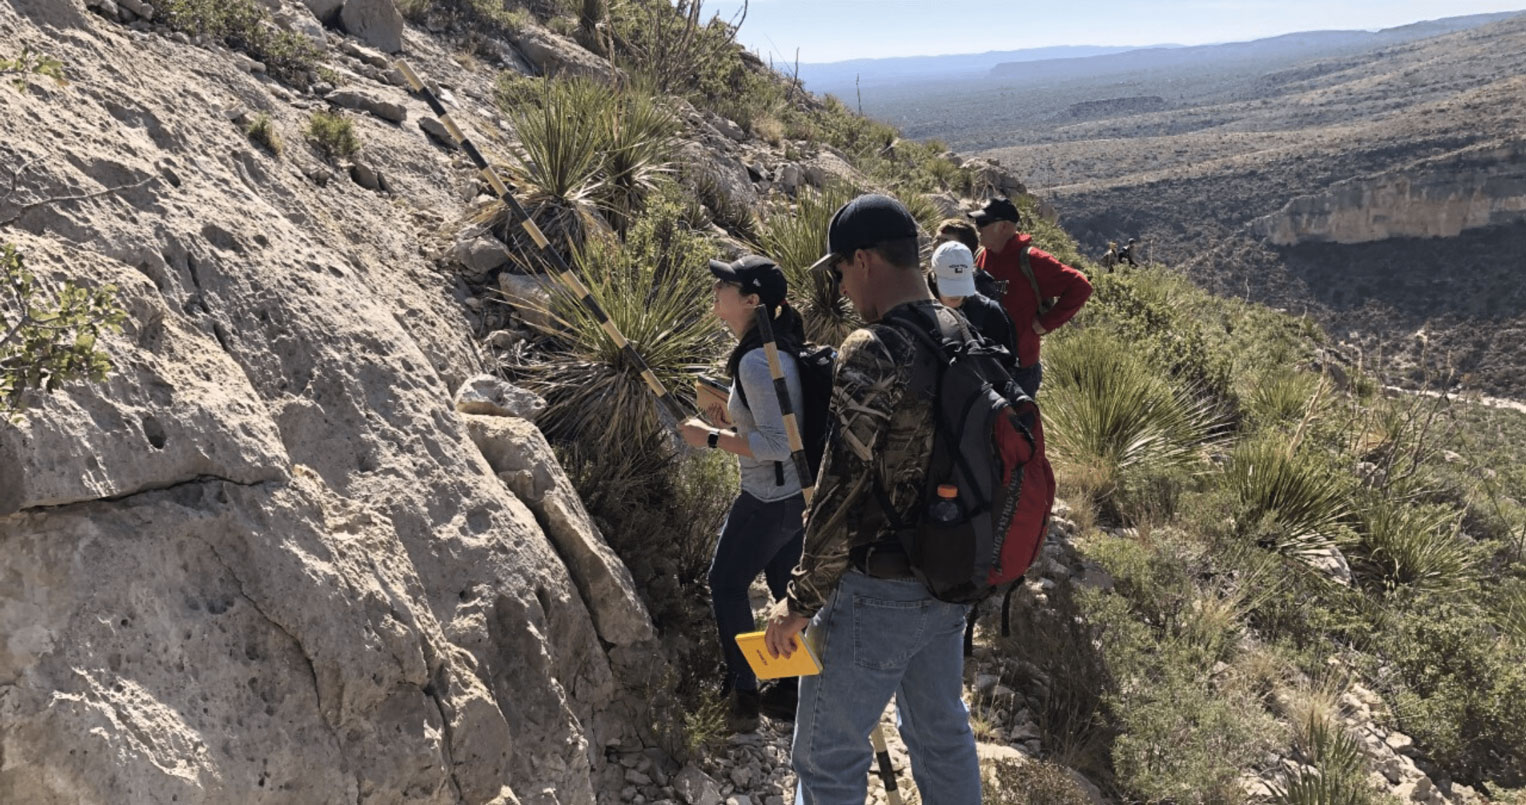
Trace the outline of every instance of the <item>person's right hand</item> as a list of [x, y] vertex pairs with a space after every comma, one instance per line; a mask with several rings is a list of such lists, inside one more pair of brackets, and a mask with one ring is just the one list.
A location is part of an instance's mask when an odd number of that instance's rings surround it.
[[718, 403], [713, 403], [705, 408], [706, 414], [710, 422], [717, 425], [731, 425], [725, 406]]

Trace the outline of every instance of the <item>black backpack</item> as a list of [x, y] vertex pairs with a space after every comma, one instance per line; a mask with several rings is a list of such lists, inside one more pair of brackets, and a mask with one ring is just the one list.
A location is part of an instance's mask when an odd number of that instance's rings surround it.
[[[798, 412], [802, 430], [801, 437], [811, 475], [811, 479], [802, 479], [802, 487], [812, 487], [819, 472], [832, 423], [829, 410], [837, 350], [829, 345], [813, 345], [807, 344], [798, 351], [789, 353], [795, 358], [801, 382], [803, 410]], [[775, 462], [776, 484], [782, 486], [785, 482], [785, 462]], [[741, 403], [748, 405], [744, 388], [738, 383], [736, 387]]]
[[[941, 600], [964, 604], [979, 601], [997, 587], [1020, 579], [1037, 555], [1046, 534], [1056, 487], [1045, 452], [1041, 418], [1037, 407], [1006, 371], [1006, 351], [974, 334], [963, 319], [939, 307], [939, 322], [924, 321], [911, 312], [897, 314], [881, 322], [919, 346], [910, 389], [933, 400], [934, 438], [921, 498], [908, 523], [896, 512], [880, 478], [874, 480], [875, 499], [906, 552], [915, 575]], [[958, 487], [958, 517], [941, 523], [928, 516], [941, 484]]]

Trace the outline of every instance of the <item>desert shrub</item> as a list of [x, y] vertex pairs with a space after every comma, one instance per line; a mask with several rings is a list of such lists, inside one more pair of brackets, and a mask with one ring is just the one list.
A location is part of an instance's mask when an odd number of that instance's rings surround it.
[[1321, 381], [1318, 376], [1286, 366], [1270, 367], [1259, 373], [1252, 381], [1248, 392], [1240, 395], [1243, 410], [1248, 419], [1256, 426], [1263, 426], [1295, 423], [1301, 420], [1314, 400], [1316, 389]]
[[[694, 375], [710, 366], [724, 349], [720, 330], [711, 313], [711, 277], [702, 267], [715, 253], [708, 240], [683, 225], [684, 206], [678, 201], [676, 189], [668, 188], [632, 224], [623, 242], [611, 235], [595, 236], [574, 252], [574, 266], [598, 304], [665, 385], [680, 400], [692, 402]], [[608, 461], [635, 465], [649, 457], [652, 441], [661, 429], [656, 402], [640, 373], [604, 331], [599, 321], [568, 290], [556, 285], [548, 313], [551, 325], [543, 325], [549, 345], [541, 359], [522, 368], [523, 380], [549, 402], [538, 422], [550, 438], [595, 450]]]
[[1131, 613], [1121, 596], [1104, 596], [1088, 614], [1106, 626], [1102, 651], [1118, 686], [1105, 699], [1117, 733], [1111, 752], [1119, 788], [1143, 800], [1188, 803], [1234, 802], [1240, 795], [1237, 777], [1283, 739], [1278, 724], [1253, 698], [1225, 688], [1202, 667], [1200, 650], [1175, 637], [1158, 637]]
[[68, 281], [54, 290], [26, 268], [23, 255], [10, 243], [0, 244], [0, 283], [6, 291], [0, 298], [0, 420], [18, 415], [26, 406], [26, 393], [35, 390], [51, 392], [73, 381], [104, 382], [113, 367], [108, 355], [98, 347], [100, 336], [121, 331], [127, 314], [117, 301], [117, 287], [108, 284], [90, 288]]
[[617, 92], [604, 119], [609, 128], [608, 144], [603, 157], [604, 190], [601, 194], [604, 207], [611, 212], [622, 229], [656, 189], [658, 181], [669, 173], [678, 130], [678, 120], [650, 96], [639, 92]]
[[341, 113], [320, 110], [313, 114], [306, 130], [307, 140], [327, 159], [352, 157], [361, 146], [352, 121]]
[[397, 9], [411, 22], [423, 23], [433, 15], [452, 25], [490, 36], [501, 36], [517, 32], [532, 23], [532, 17], [525, 9], [518, 7], [509, 7], [501, 0], [398, 0]]
[[1144, 269], [1124, 274], [1116, 273], [1093, 278], [1094, 294], [1077, 317], [1079, 324], [1096, 325], [1113, 331], [1153, 368], [1203, 390], [1219, 401], [1232, 401], [1230, 357], [1222, 350], [1214, 348], [1200, 318], [1199, 291], [1181, 286], [1180, 282], [1160, 269]]
[[1223, 422], [1206, 400], [1155, 371], [1133, 349], [1107, 331], [1091, 328], [1053, 339], [1047, 351], [1044, 407], [1047, 449], [1061, 471], [1077, 481], [1110, 519], [1119, 519], [1130, 498], [1148, 489], [1149, 482], [1173, 472], [1190, 472], [1200, 467], [1202, 450], [1222, 439]]
[[283, 153], [284, 145], [271, 117], [266, 113], [260, 113], [249, 123], [245, 131], [247, 135], [251, 140], [267, 149], [274, 155], [279, 156]]
[[252, 0], [164, 0], [157, 6], [162, 21], [173, 29], [194, 36], [206, 35], [221, 40], [231, 48], [242, 51], [264, 64], [271, 75], [285, 82], [304, 85], [311, 81], [314, 70], [323, 59], [322, 50], [304, 35], [284, 29], [274, 24], [265, 8]]
[[1022, 763], [998, 762], [984, 768], [982, 772], [982, 801], [988, 805], [1088, 805], [1091, 799], [1065, 768], [1054, 763], [1042, 760], [1030, 760]]
[[1401, 726], [1432, 759], [1462, 781], [1474, 784], [1489, 781], [1514, 788], [1526, 784], [1526, 648], [1503, 637], [1484, 611], [1449, 597], [1425, 598], [1403, 612], [1381, 637], [1382, 655], [1392, 666], [1388, 699]]

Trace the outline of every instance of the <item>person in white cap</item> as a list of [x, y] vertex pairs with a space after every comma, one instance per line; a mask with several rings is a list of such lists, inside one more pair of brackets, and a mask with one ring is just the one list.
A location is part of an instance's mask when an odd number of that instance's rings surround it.
[[1011, 368], [1017, 368], [1017, 333], [1009, 317], [999, 303], [977, 292], [974, 257], [969, 248], [960, 242], [944, 242], [933, 253], [930, 281], [934, 292], [945, 306], [957, 310], [979, 334], [1007, 350], [1012, 357]]

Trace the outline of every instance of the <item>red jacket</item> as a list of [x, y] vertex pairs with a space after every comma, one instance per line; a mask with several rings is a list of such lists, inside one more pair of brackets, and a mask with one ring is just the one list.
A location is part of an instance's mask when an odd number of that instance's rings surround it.
[[[998, 280], [1007, 282], [1007, 292], [1000, 301], [1012, 320], [1018, 336], [1018, 358], [1021, 366], [1028, 367], [1039, 361], [1040, 353], [1040, 336], [1032, 329], [1039, 303], [1020, 265], [1020, 249], [1031, 246], [1031, 235], [1019, 234], [1010, 240], [1003, 250], [994, 254], [989, 250], [982, 250], [976, 259], [976, 266], [989, 272]], [[1083, 273], [1062, 263], [1044, 251], [1034, 248], [1029, 253], [1029, 262], [1040, 293], [1045, 297], [1058, 297], [1056, 305], [1037, 321], [1047, 331], [1053, 331], [1071, 319], [1092, 294], [1092, 285]]]

